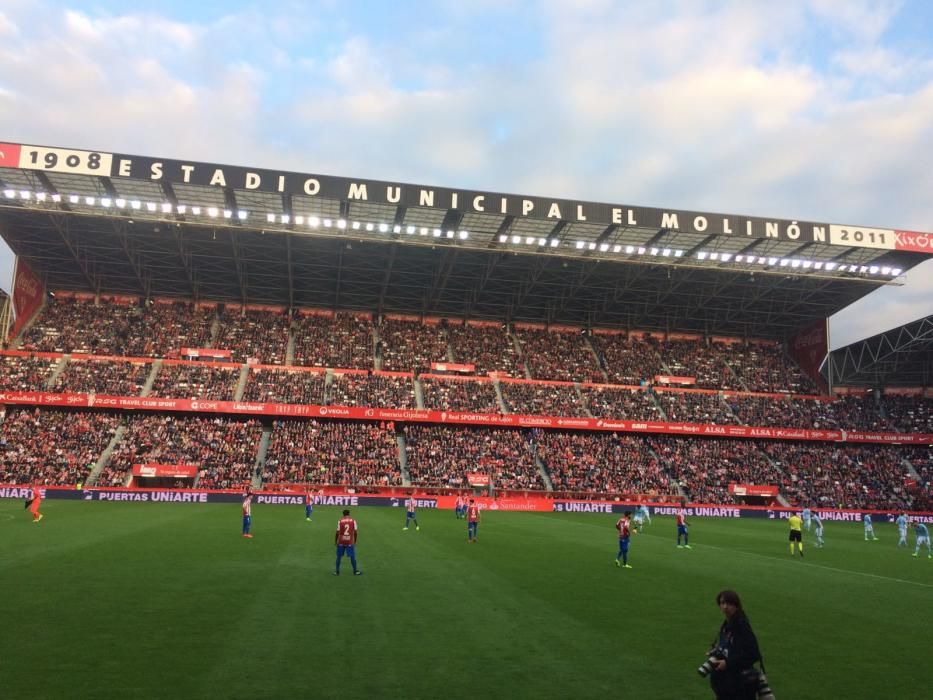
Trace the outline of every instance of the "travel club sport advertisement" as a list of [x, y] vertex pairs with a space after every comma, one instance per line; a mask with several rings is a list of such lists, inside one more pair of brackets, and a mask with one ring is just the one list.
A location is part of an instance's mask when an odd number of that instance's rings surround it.
[[[243, 500], [241, 491], [152, 489], [47, 487], [42, 490], [43, 498], [107, 502], [199, 504], [239, 504]], [[476, 496], [475, 501], [483, 511], [619, 514], [642, 505], [643, 501], [608, 501], [556, 500], [544, 497], [500, 498]], [[775, 507], [704, 504], [688, 504], [684, 509], [687, 517], [718, 518], [751, 518], [786, 519], [799, 510], [779, 506]], [[314, 505], [344, 507], [404, 507], [408, 496], [365, 495], [346, 492], [313, 495]], [[886, 511], [813, 508], [823, 520], [858, 523], [867, 513], [874, 522], [893, 522], [898, 513]], [[281, 506], [304, 507], [307, 491], [255, 491], [253, 504], [257, 506]], [[415, 498], [418, 509], [455, 509], [455, 495], [439, 496], [426, 495]], [[1, 485], [0, 498], [25, 499], [30, 497], [31, 485]], [[654, 516], [675, 516], [681, 508], [676, 504], [649, 504], [649, 513]], [[911, 518], [920, 522], [933, 523], [933, 513], [911, 513]]]

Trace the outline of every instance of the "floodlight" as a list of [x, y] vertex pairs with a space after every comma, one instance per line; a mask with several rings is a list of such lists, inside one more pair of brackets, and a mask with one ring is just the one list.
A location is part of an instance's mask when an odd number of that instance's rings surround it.
[[672, 254], [672, 250], [668, 248], [666, 248], [662, 250], [662, 256], [668, 257]]
[[382, 233], [387, 233], [388, 231], [388, 225], [384, 223], [380, 223], [378, 227], [379, 232]]
[[294, 223], [297, 225], [303, 225], [304, 223], [304, 216], [302, 215], [296, 215], [294, 218]]
[[365, 230], [370, 232], [374, 230], [374, 224], [369, 222], [365, 224]]
[[620, 244], [617, 244], [613, 246], [613, 251], [614, 253], [618, 253], [620, 252], [622, 247]]
[[543, 246], [547, 243], [546, 239], [542, 238], [538, 238], [537, 242], [539, 246]]
[[424, 236], [428, 235], [428, 229], [425, 227], [421, 227], [419, 231], [419, 235]]
[[535, 238], [531, 236], [527, 236], [525, 239], [525, 244], [530, 245], [534, 244], [535, 240]]
[[651, 255], [654, 256], [658, 255], [659, 251], [659, 249], [655, 247], [652, 247], [650, 253], [651, 251]]
[[726, 252], [720, 254], [720, 258], [722, 262], [728, 262], [730, 261], [732, 257], [732, 253]]
[[643, 247], [638, 247], [637, 249], [637, 253], [640, 255], [644, 255], [646, 251], [647, 250]]
[[891, 271], [891, 270], [890, 266], [882, 266], [881, 269], [881, 274], [885, 275], [889, 275]]
[[[79, 196], [75, 194], [73, 194], [69, 196], [69, 202], [72, 204], [77, 204], [79, 201]], [[15, 196], [15, 192], [14, 194], [9, 195], [10, 197]], [[9, 191], [12, 192], [12, 190]]]
[[869, 273], [873, 275], [877, 274], [879, 271], [879, 267], [877, 266], [870, 266], [869, 269]]
[[275, 215], [271, 213], [268, 213], [266, 219], [268, 223], [274, 223], [275, 221]]
[[446, 237], [449, 239], [451, 239], [454, 237], [455, 233], [454, 231], [450, 230], [449, 229], [446, 233]]
[[354, 220], [351, 224], [351, 228], [354, 230], [359, 230], [361, 225], [360, 226], [360, 222]]
[[519, 244], [521, 241], [521, 237], [517, 235], [512, 235], [511, 240], [512, 244]]
[[20, 191], [20, 197], [23, 199], [27, 200], [31, 198], [31, 192], [27, 190], [24, 190]]
[[[410, 235], [415, 233], [415, 227], [411, 225], [407, 225], [405, 233]], [[504, 242], [504, 241], [506, 237], [504, 236], [500, 236], [500, 242]]]
[[500, 234], [499, 239], [499, 243], [503, 243], [507, 242], [508, 238], [508, 236], [504, 234]]
[[559, 240], [557, 239], [551, 239], [550, 242], [550, 246], [553, 247], [557, 247], [559, 244]]
[[163, 202], [161, 205], [161, 212], [165, 214], [167, 214], [171, 213], [173, 208], [171, 203], [169, 202]]
[[859, 270], [859, 272], [863, 274], [869, 271], [867, 266], [861, 266]]
[[825, 266], [826, 270], [830, 271], [834, 270], [838, 266], [836, 262], [829, 261], [825, 263]]
[[608, 252], [609, 248], [609, 244], [603, 243], [599, 245], [599, 248], [600, 252]]
[[679, 258], [683, 256], [685, 251], [681, 249], [676, 249], [674, 252], [675, 257]]
[[218, 208], [214, 207], [208, 207], [207, 212], [208, 216], [212, 218], [216, 218], [217, 217], [219, 212]]
[[709, 254], [709, 259], [718, 261], [719, 257], [719, 253], [717, 252], [713, 252]]
[[894, 268], [891, 270], [891, 274], [896, 277], [901, 275], [903, 271], [901, 268]]
[[118, 208], [122, 208], [121, 209], [126, 207], [126, 200], [123, 198], [118, 198], [115, 200], [115, 204]]
[[[337, 228], [342, 230], [346, 229], [347, 225], [347, 221], [344, 219], [338, 219], [336, 223]], [[326, 219], [324, 221], [325, 227], [329, 227], [331, 225], [330, 220]]]
[[[5, 197], [10, 199], [15, 198], [16, 194], [15, 190], [9, 189], [5, 189], [4, 192]], [[75, 199], [77, 199], [76, 196]]]
[[628, 254], [633, 254], [635, 250], [634, 246], [629, 245], [625, 247], [625, 252]]
[[[280, 223], [283, 224], [288, 224], [290, 223], [291, 217], [287, 214], [281, 214], [279, 218]], [[212, 215], [215, 216], [216, 214]]]
[[401, 226], [397, 224], [396, 223], [393, 227], [393, 233], [398, 234], [401, 232]]
[[[346, 221], [341, 219], [337, 221], [337, 229], [344, 229], [346, 226]], [[325, 228], [330, 228], [333, 222], [329, 219], [325, 218], [322, 222]]]
[[441, 236], [442, 232], [439, 228], [434, 228], [432, 232], [433, 237], [437, 238]]
[[813, 266], [813, 262], [809, 260], [803, 260], [802, 263], [802, 267], [806, 269], [808, 269], [812, 267]]
[[[141, 207], [141, 202], [138, 200], [132, 200], [130, 203], [130, 207], [135, 210], [139, 210]], [[54, 200], [54, 195], [53, 198]]]
[[61, 195], [57, 193], [53, 193], [51, 198], [53, 202], [58, 203], [61, 201]]
[[590, 242], [587, 247], [588, 247], [589, 250], [595, 250], [596, 248], [596, 243], [594, 242]]
[[466, 230], [461, 230], [458, 235], [459, 235], [460, 240], [467, 240], [469, 237], [469, 232]]
[[576, 241], [575, 245], [576, 249], [583, 249], [585, 244], [583, 241]]
[[86, 196], [85, 199], [85, 203], [88, 205], [92, 206], [95, 204], [96, 198], [92, 196]]
[[45, 201], [46, 197], [46, 193], [41, 191], [35, 194], [38, 201], [43, 202]]
[[185, 214], [187, 210], [187, 206], [182, 204], [177, 206], [177, 213], [181, 214]]
[[193, 206], [192, 209], [192, 214], [198, 216], [202, 215], [201, 214], [202, 208], [199, 206]]
[[782, 267], [786, 267], [790, 264], [790, 260], [788, 259], [781, 259], [780, 262], [780, 266]]
[[[104, 208], [112, 206], [112, 199], [108, 197], [103, 197], [100, 201], [101, 206], [106, 207]], [[22, 193], [27, 195], [29, 194], [27, 193]]]
[[821, 261], [816, 261], [814, 264], [815, 269], [820, 270], [823, 268], [824, 263]]
[[801, 261], [798, 259], [792, 259], [791, 262], [791, 267], [794, 268], [799, 268], [801, 265]]
[[238, 219], [241, 220], [246, 220], [248, 216], [248, 212], [244, 210], [238, 210], [237, 215]]
[[736, 255], [735, 260], [736, 263], [740, 263], [743, 262], [744, 258], [744, 256], [740, 255]]
[[148, 202], [147, 201], [146, 206], [147, 211], [151, 212], [155, 212], [157, 209], [157, 205], [153, 202]]

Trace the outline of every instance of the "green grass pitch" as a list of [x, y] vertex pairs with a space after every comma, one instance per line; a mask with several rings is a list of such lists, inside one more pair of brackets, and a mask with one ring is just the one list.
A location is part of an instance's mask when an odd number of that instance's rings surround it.
[[136, 504], [44, 501], [44, 521], [33, 525], [19, 500], [0, 500], [0, 586], [4, 624], [0, 644], [0, 696], [12, 698], [265, 698], [288, 697], [397, 698], [570, 698], [711, 699], [712, 693], [696, 671], [722, 619], [713, 598], [721, 588], [738, 590], [761, 644], [772, 685], [781, 700], [932, 697], [928, 665], [933, 646], [933, 559], [910, 557], [913, 550], [897, 549], [894, 525], [875, 526], [880, 542], [863, 542], [861, 524], [826, 523], [827, 548], [816, 550], [805, 533], [805, 559], [789, 556], [785, 521], [692, 519], [690, 551], [675, 549], [673, 518], [660, 518], [632, 540], [629, 571], [613, 566], [617, 542], [613, 515], [484, 512], [477, 545], [466, 543], [466, 525], [449, 511], [419, 511], [421, 530], [402, 532], [403, 510], [355, 507], [361, 533], [357, 552], [364, 576], [333, 576], [333, 535], [340, 508], [317, 507], [312, 524], [305, 521], [303, 507], [254, 506], [253, 540], [241, 539], [239, 505]]

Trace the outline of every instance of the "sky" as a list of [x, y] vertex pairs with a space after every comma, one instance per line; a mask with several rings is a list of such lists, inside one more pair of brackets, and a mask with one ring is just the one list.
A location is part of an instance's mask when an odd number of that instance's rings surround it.
[[[69, 147], [473, 189], [916, 230], [933, 232], [933, 3], [853, 0], [628, 3], [609, 0], [354, 2], [331, 0], [268, 3], [201, 0], [58, 2], [51, 0], [0, 1], [0, 141]], [[832, 317], [832, 348], [933, 313], [932, 259], [904, 275], [899, 286], [881, 289]]]

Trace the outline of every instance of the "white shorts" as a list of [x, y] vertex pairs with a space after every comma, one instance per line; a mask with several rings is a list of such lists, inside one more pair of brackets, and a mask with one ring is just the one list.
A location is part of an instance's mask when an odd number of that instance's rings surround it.
[[923, 545], [930, 546], [930, 538], [927, 536], [918, 536], [916, 542], [917, 546]]

